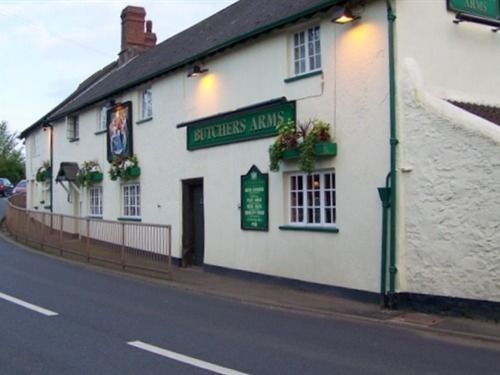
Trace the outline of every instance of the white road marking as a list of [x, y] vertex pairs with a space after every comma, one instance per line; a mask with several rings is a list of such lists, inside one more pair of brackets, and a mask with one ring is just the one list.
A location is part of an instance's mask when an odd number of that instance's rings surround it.
[[6, 294], [0, 292], [0, 298], [26, 308], [44, 315], [47, 316], [55, 316], [59, 314], [57, 313], [52, 311], [33, 304], [24, 301]]
[[146, 351], [171, 359], [194, 366], [203, 369], [211, 371], [215, 373], [226, 375], [248, 375], [245, 373], [241, 372], [231, 369], [223, 367], [191, 357], [155, 346], [145, 343], [141, 341], [132, 341], [127, 343], [127, 344]]

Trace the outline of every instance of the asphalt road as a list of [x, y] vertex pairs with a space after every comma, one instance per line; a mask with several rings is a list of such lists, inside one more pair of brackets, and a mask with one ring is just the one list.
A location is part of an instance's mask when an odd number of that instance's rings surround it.
[[0, 239], [0, 374], [206, 374], [210, 373], [239, 374], [498, 374], [500, 366], [500, 347], [481, 343], [421, 334], [417, 331], [372, 323], [319, 317], [255, 306], [182, 290], [168, 284], [100, 270], [39, 254]]

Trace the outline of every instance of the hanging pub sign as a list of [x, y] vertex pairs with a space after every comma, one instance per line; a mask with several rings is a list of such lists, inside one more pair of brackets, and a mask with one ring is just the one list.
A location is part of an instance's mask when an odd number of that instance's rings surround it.
[[191, 122], [178, 125], [177, 127], [187, 127], [187, 150], [194, 150], [226, 144], [273, 136], [277, 134], [276, 125], [284, 121], [295, 121], [295, 102], [289, 102], [285, 99], [246, 108]]
[[485, 18], [497, 20], [500, 19], [500, 0], [447, 0], [448, 9], [455, 12], [468, 14]]
[[268, 231], [268, 174], [263, 174], [254, 164], [246, 175], [241, 176], [241, 229], [247, 230]]
[[125, 158], [133, 155], [133, 151], [132, 146], [133, 142], [132, 133], [132, 117], [131, 102], [117, 103], [107, 110], [107, 120], [106, 124], [107, 128], [107, 159], [110, 163], [114, 157]]

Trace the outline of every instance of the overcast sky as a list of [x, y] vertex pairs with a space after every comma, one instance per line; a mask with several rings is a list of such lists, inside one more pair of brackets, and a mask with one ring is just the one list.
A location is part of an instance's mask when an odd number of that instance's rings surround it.
[[58, 0], [0, 0], [0, 119], [8, 122], [10, 131], [20, 132], [42, 117], [75, 90], [79, 83], [96, 71], [116, 59], [120, 50], [121, 18], [121, 10], [128, 5], [143, 6], [146, 10], [146, 19], [153, 20], [153, 30], [156, 34], [158, 43], [237, 1], [235, 0]]

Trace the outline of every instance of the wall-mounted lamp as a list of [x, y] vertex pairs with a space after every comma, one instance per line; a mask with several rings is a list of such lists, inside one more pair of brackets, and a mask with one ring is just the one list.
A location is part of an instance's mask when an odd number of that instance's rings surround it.
[[453, 21], [454, 24], [459, 24], [462, 22], [471, 22], [480, 24], [492, 27], [492, 31], [496, 33], [496, 32], [500, 31], [500, 22], [499, 20], [489, 19], [473, 15], [471, 15], [460, 12], [456, 14], [456, 18]]
[[347, 3], [343, 6], [337, 7], [334, 11], [331, 21], [334, 23], [340, 24], [344, 24], [352, 22], [361, 18], [362, 17], [358, 14], [353, 13], [351, 5]]
[[188, 72], [187, 77], [195, 77], [200, 75], [208, 71], [209, 70], [205, 68], [201, 68], [200, 65], [196, 64], [195, 64], [188, 69]]

